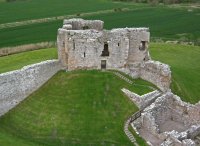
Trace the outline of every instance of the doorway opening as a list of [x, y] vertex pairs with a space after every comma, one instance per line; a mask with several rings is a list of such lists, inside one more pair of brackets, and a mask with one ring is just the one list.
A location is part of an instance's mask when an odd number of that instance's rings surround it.
[[101, 60], [101, 69], [106, 69], [106, 60]]

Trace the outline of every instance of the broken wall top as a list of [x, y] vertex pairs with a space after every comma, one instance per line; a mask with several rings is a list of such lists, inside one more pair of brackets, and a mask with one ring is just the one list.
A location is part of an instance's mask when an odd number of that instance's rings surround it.
[[79, 30], [90, 29], [103, 30], [104, 22], [100, 20], [86, 20], [79, 18], [74, 18], [72, 19], [68, 19], [64, 20], [63, 26], [64, 24], [64, 26], [66, 25], [70, 25], [72, 26], [72, 30]]

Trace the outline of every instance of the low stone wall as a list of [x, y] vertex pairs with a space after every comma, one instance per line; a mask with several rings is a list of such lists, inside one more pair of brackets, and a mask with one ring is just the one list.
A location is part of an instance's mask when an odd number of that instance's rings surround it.
[[157, 90], [155, 90], [153, 91], [140, 96], [141, 95], [135, 94], [137, 93], [132, 92], [129, 90], [125, 88], [122, 88], [121, 91], [131, 99], [140, 109], [146, 107], [146, 105], [150, 104], [153, 100], [155, 100], [157, 96], [161, 95], [161, 93]]
[[143, 62], [140, 67], [140, 71], [139, 76], [143, 79], [148, 81], [154, 84], [158, 87], [159, 87], [161, 91], [166, 92], [170, 90], [171, 76], [171, 74], [170, 67], [166, 64], [161, 63], [157, 61], [148, 60], [150, 61]]
[[35, 91], [48, 80], [57, 72], [61, 69], [60, 64], [58, 60], [48, 60], [43, 62], [23, 67], [22, 69], [9, 72], [0, 74], [0, 116], [4, 114], [14, 107], [20, 102], [33, 92]]

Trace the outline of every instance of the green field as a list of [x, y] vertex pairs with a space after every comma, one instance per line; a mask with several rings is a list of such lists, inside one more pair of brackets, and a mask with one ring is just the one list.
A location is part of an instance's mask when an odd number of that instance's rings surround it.
[[48, 48], [50, 49], [45, 49], [33, 51], [21, 53], [8, 56], [0, 57], [0, 73], [6, 72], [22, 68], [24, 66], [31, 64], [36, 63], [47, 60], [56, 59], [57, 57], [57, 50], [54, 48]]
[[152, 56], [152, 59], [161, 61], [162, 62], [169, 64], [171, 66], [172, 74], [172, 82], [171, 86], [173, 93], [177, 94], [178, 95], [182, 98], [182, 100], [192, 103], [197, 103], [200, 99], [200, 92], [199, 94], [200, 88], [200, 47], [198, 46], [180, 45], [174, 44], [152, 43], [150, 46], [150, 52]]
[[112, 9], [114, 8], [127, 7], [127, 3], [113, 3], [112, 1], [106, 0], [24, 0], [15, 2], [7, 3], [0, 3], [0, 24], [4, 23], [20, 21], [43, 18], [49, 17], [66, 15], [73, 14], [79, 14], [83, 12], [92, 12], [102, 10]]
[[[124, 87], [139, 94], [143, 94], [149, 92], [149, 88], [138, 86], [133, 86], [111, 73], [98, 71], [78, 71], [68, 72], [62, 71], [58, 73], [41, 88], [26, 99], [18, 106], [4, 116], [0, 118], [0, 145], [33, 145], [45, 145], [49, 146], [54, 145], [86, 146], [91, 145], [95, 146], [98, 145], [113, 145], [117, 146], [126, 145], [131, 145], [131, 143], [123, 131], [124, 122], [130, 115], [138, 110], [134, 104], [122, 93], [121, 88]], [[141, 80], [134, 80], [135, 83], [140, 84]], [[141, 82], [145, 85], [145, 81]]]
[[[124, 5], [119, 4], [122, 7], [128, 7], [134, 10], [128, 11], [116, 12], [104, 14], [98, 14], [87, 16], [79, 16], [86, 19], [99, 19], [105, 21], [105, 28], [108, 29], [120, 27], [149, 27], [151, 34], [151, 40], [177, 40], [181, 41], [194, 42], [199, 45], [200, 41], [200, 26], [199, 28], [200, 20], [200, 8], [193, 9], [189, 8], [178, 8], [180, 7], [175, 8], [171, 8], [167, 6], [161, 6], [153, 7], [146, 5], [142, 4], [138, 5], [132, 5], [132, 3], [123, 3]], [[20, 26], [12, 28], [8, 28], [0, 29], [0, 48], [8, 46], [12, 46], [30, 43], [42, 42], [47, 41], [56, 41], [57, 31], [62, 25], [62, 20], [57, 20], [59, 21], [48, 22], [37, 24], [33, 24], [24, 26]], [[114, 3], [113, 5], [119, 5]], [[111, 4], [112, 6], [111, 2], [107, 2]], [[187, 10], [191, 9], [191, 11]], [[98, 10], [98, 8], [95, 9]]]

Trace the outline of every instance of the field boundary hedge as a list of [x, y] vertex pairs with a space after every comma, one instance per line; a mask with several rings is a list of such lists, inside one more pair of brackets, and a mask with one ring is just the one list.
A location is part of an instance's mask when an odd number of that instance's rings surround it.
[[10, 47], [0, 48], [0, 57], [3, 56], [12, 55], [10, 54], [15, 54], [28, 51], [36, 50], [40, 49], [51, 48], [56, 46], [56, 42], [52, 42], [54, 41], [50, 42], [43, 42], [32, 44], [27, 44], [18, 46]]

